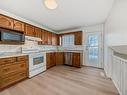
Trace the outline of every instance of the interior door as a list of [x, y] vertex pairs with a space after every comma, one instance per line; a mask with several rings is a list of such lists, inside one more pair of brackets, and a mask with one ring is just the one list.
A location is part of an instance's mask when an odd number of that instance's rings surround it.
[[102, 68], [102, 64], [101, 60], [102, 56], [101, 58], [101, 51], [102, 53], [101, 48], [101, 33], [99, 32], [93, 32], [95, 33], [91, 32], [90, 33], [86, 33], [86, 54], [85, 52], [86, 56], [85, 54], [86, 59], [85, 57], [86, 62], [85, 62], [87, 66], [91, 66], [95, 67]]

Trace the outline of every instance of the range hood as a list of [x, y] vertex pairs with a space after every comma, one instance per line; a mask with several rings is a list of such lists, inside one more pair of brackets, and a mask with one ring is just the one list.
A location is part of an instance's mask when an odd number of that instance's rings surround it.
[[41, 38], [33, 37], [29, 36], [25, 36], [25, 40], [30, 41], [38, 41], [36, 42], [42, 41]]

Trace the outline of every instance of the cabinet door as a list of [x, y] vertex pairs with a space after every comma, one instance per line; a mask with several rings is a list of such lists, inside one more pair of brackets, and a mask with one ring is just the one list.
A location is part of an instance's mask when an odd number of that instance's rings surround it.
[[82, 32], [75, 32], [75, 45], [82, 45]]
[[26, 25], [22, 22], [15, 20], [14, 21], [14, 30], [23, 31], [24, 31], [25, 27], [23, 26]]
[[44, 44], [47, 45], [48, 45], [48, 31], [44, 30]]
[[56, 34], [52, 33], [52, 45], [56, 45], [55, 35]]
[[41, 33], [42, 45], [46, 44], [45, 43], [45, 29], [44, 31], [42, 28]]
[[33, 36], [34, 37], [35, 36], [34, 27], [34, 26], [27, 24], [25, 26], [25, 34], [28, 36]]
[[13, 29], [13, 19], [10, 18], [2, 15], [0, 15], [0, 27], [6, 28]]
[[52, 61], [51, 59], [51, 64], [52, 68], [54, 66], [56, 66], [56, 53], [51, 53], [51, 57]]
[[60, 65], [64, 64], [64, 53], [62, 52], [57, 52], [56, 55], [56, 65]]
[[35, 37], [41, 38], [41, 29], [36, 27], [35, 30]]
[[52, 45], [52, 33], [50, 32], [48, 32], [48, 45]]
[[72, 64], [75, 68], [76, 67], [80, 68], [81, 66], [81, 64], [80, 53], [73, 53], [72, 58]]
[[55, 53], [47, 53], [46, 56], [46, 61], [47, 69], [48, 69], [56, 65], [56, 60]]
[[51, 66], [51, 61], [50, 57], [51, 59], [51, 55], [52, 54], [48, 53], [46, 55], [46, 66], [48, 70]]
[[57, 40], [58, 42], [57, 34], [53, 33], [52, 34], [52, 45], [58, 45], [58, 43]]

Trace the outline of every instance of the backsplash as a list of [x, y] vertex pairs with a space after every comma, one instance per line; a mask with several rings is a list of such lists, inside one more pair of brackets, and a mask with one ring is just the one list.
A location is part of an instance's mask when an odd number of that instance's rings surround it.
[[79, 45], [75, 46], [71, 46], [67, 47], [63, 46], [58, 46], [58, 50], [83, 50], [85, 48], [83, 46]]
[[21, 49], [22, 45], [0, 45], [0, 52], [21, 52]]
[[30, 49], [33, 48], [37, 49], [41, 51], [46, 51], [53, 50], [51, 51], [58, 50], [83, 50], [83, 46], [79, 45], [80, 46], [74, 46], [66, 47], [58, 46], [44, 45], [38, 45], [38, 42], [37, 41], [25, 40], [25, 44], [23, 45], [0, 45], [0, 53], [13, 52], [21, 52], [22, 50], [22, 48]]

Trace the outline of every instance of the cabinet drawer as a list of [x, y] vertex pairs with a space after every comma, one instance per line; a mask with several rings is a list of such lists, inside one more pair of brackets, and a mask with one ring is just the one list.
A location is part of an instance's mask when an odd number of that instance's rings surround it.
[[16, 60], [16, 58], [1, 58], [0, 61], [0, 65], [9, 65], [10, 63], [10, 65], [14, 63]]
[[23, 63], [24, 64], [18, 64], [14, 65], [4, 66], [0, 67], [0, 75], [3, 77], [5, 77], [5, 75], [13, 72], [17, 72], [22, 70], [26, 70], [27, 68], [27, 64]]
[[0, 89], [1, 89], [15, 83], [26, 78], [27, 78], [27, 74], [24, 70], [24, 72], [15, 74], [10, 74], [12, 75], [6, 78], [0, 78]]
[[28, 61], [28, 57], [26, 56], [19, 56], [18, 58], [17, 56], [17, 61], [20, 61], [18, 62], [23, 61], [25, 62]]

